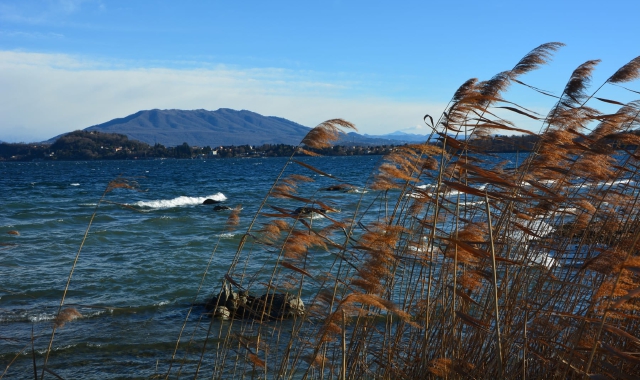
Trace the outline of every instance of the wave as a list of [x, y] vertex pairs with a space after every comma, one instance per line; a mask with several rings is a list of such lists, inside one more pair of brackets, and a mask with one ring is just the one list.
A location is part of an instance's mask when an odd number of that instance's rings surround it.
[[[41, 308], [35, 310], [29, 309], [6, 310], [0, 313], [0, 323], [9, 323], [24, 322], [35, 323], [52, 321], [56, 318], [57, 308], [53, 307], [43, 311]], [[76, 307], [82, 315], [77, 319], [85, 319], [99, 316], [105, 313], [109, 309], [99, 309], [80, 307]]]
[[621, 180], [616, 180], [605, 182], [600, 182], [596, 185], [599, 187], [607, 186], [626, 185], [634, 185], [635, 183], [636, 182], [630, 179], [623, 179]]
[[70, 186], [80, 186], [80, 184], [78, 183], [71, 183]]
[[164, 209], [178, 207], [199, 205], [203, 203], [206, 199], [212, 199], [216, 201], [224, 201], [227, 199], [225, 195], [219, 192], [215, 194], [204, 197], [195, 197], [181, 196], [176, 198], [170, 199], [165, 199], [149, 201], [139, 201], [134, 203], [130, 205], [144, 208], [160, 209]]

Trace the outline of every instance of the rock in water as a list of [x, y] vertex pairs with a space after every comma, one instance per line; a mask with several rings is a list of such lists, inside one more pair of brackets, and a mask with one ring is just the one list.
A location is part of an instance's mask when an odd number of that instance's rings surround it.
[[338, 185], [333, 185], [323, 189], [322, 190], [327, 191], [331, 191], [350, 192], [354, 192], [356, 188], [354, 186], [347, 184], [336, 184]]
[[214, 318], [218, 318], [223, 320], [227, 320], [231, 319], [232, 314], [231, 313], [227, 307], [223, 306], [218, 306], [214, 312], [213, 315]]
[[232, 210], [232, 208], [228, 206], [215, 205], [213, 209], [215, 211]]
[[311, 207], [300, 207], [296, 209], [293, 212], [294, 215], [303, 216], [309, 216], [315, 213], [322, 215], [323, 214], [327, 212], [327, 210], [319, 208]]
[[267, 315], [272, 318], [277, 319], [286, 319], [293, 318], [304, 315], [304, 302], [298, 297], [288, 293], [277, 293], [273, 294], [265, 294], [258, 298], [254, 303], [254, 310], [260, 313], [264, 307]]
[[208, 198], [204, 200], [202, 204], [206, 205], [210, 204], [214, 204], [221, 203], [221, 201], [216, 200]]
[[207, 311], [212, 312], [214, 318], [226, 319], [237, 318], [250, 318], [261, 319], [265, 317], [269, 319], [285, 319], [292, 318], [304, 315], [304, 302], [298, 297], [288, 293], [265, 294], [257, 298], [249, 295], [248, 291], [244, 290], [237, 293], [232, 290], [229, 284], [225, 283], [217, 296], [214, 296], [206, 302], [205, 307]]

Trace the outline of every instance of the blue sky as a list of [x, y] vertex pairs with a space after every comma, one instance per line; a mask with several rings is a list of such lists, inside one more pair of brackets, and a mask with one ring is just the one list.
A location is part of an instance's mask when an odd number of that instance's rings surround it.
[[[603, 59], [593, 78], [594, 89], [621, 66], [640, 54], [640, 1], [543, 1], [531, 2], [493, 1], [305, 1], [217, 1], [1, 0], [0, 11], [0, 141], [37, 141], [127, 115], [142, 109], [216, 109], [221, 108], [246, 109], [266, 115], [283, 117], [311, 127], [329, 118], [343, 118], [355, 123], [361, 133], [382, 134], [400, 130], [416, 133], [428, 133], [421, 119], [426, 114], [439, 115], [458, 86], [471, 77], [483, 80], [512, 67], [524, 54], [544, 42], [559, 41], [567, 45], [555, 54], [552, 63], [520, 79], [559, 95], [573, 69], [588, 59]], [[513, 85], [506, 98], [545, 114], [554, 101]], [[606, 88], [599, 94], [626, 101], [635, 99], [614, 88]], [[520, 126], [537, 131], [539, 123], [513, 118]], [[640, 91], [640, 83], [630, 83], [628, 87]]]

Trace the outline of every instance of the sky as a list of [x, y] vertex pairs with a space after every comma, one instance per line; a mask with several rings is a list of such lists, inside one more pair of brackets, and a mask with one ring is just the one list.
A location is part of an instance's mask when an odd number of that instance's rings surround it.
[[[640, 2], [626, 0], [591, 1], [542, 0], [533, 2], [497, 1], [357, 1], [335, 0], [314, 1], [80, 0], [0, 0], [0, 141], [35, 142], [149, 109], [246, 109], [268, 116], [279, 116], [312, 128], [327, 119], [340, 118], [353, 122], [361, 133], [378, 135], [399, 131], [423, 134], [431, 132], [423, 121], [424, 114], [440, 115], [456, 89], [469, 78], [488, 79], [500, 72], [512, 68], [524, 55], [544, 42], [561, 42], [567, 45], [555, 53], [550, 64], [520, 78], [524, 82], [559, 95], [574, 68], [588, 60], [601, 59], [592, 81], [595, 89], [620, 67], [640, 55]], [[554, 103], [552, 98], [543, 96], [517, 84], [504, 97], [544, 115]], [[630, 93], [608, 85], [598, 95], [626, 101], [635, 100]], [[537, 132], [540, 122], [511, 117], [519, 126]], [[627, 87], [640, 92], [640, 83], [632, 82]]]

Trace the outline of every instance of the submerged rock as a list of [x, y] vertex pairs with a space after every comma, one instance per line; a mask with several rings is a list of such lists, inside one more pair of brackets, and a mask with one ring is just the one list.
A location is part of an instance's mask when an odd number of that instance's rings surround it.
[[214, 296], [205, 303], [205, 308], [208, 312], [212, 312], [213, 318], [219, 318], [224, 320], [233, 318], [276, 319], [286, 319], [293, 318], [304, 315], [304, 302], [298, 297], [292, 294], [286, 293], [269, 293], [256, 297], [250, 295], [248, 291], [234, 292], [228, 284], [225, 284], [218, 295]]
[[296, 209], [293, 212], [294, 215], [307, 216], [311, 215], [314, 213], [323, 214], [327, 212], [327, 210], [319, 208], [311, 207], [300, 207]]
[[217, 200], [216, 200], [208, 198], [204, 200], [202, 204], [206, 205], [211, 204], [217, 204], [222, 202]]
[[227, 320], [231, 318], [231, 313], [227, 307], [225, 306], [217, 306], [213, 314], [214, 317], [220, 319]]
[[264, 294], [253, 303], [261, 309], [264, 309], [266, 314], [273, 319], [286, 319], [293, 318], [304, 315], [305, 308], [302, 300], [298, 297], [289, 293], [277, 293], [273, 294]]
[[353, 185], [345, 184], [336, 184], [338, 185], [333, 185], [323, 189], [321, 190], [328, 191], [334, 191], [347, 192], [347, 193], [356, 191], [356, 189]]
[[215, 205], [213, 209], [215, 211], [232, 210], [232, 208], [228, 206]]

